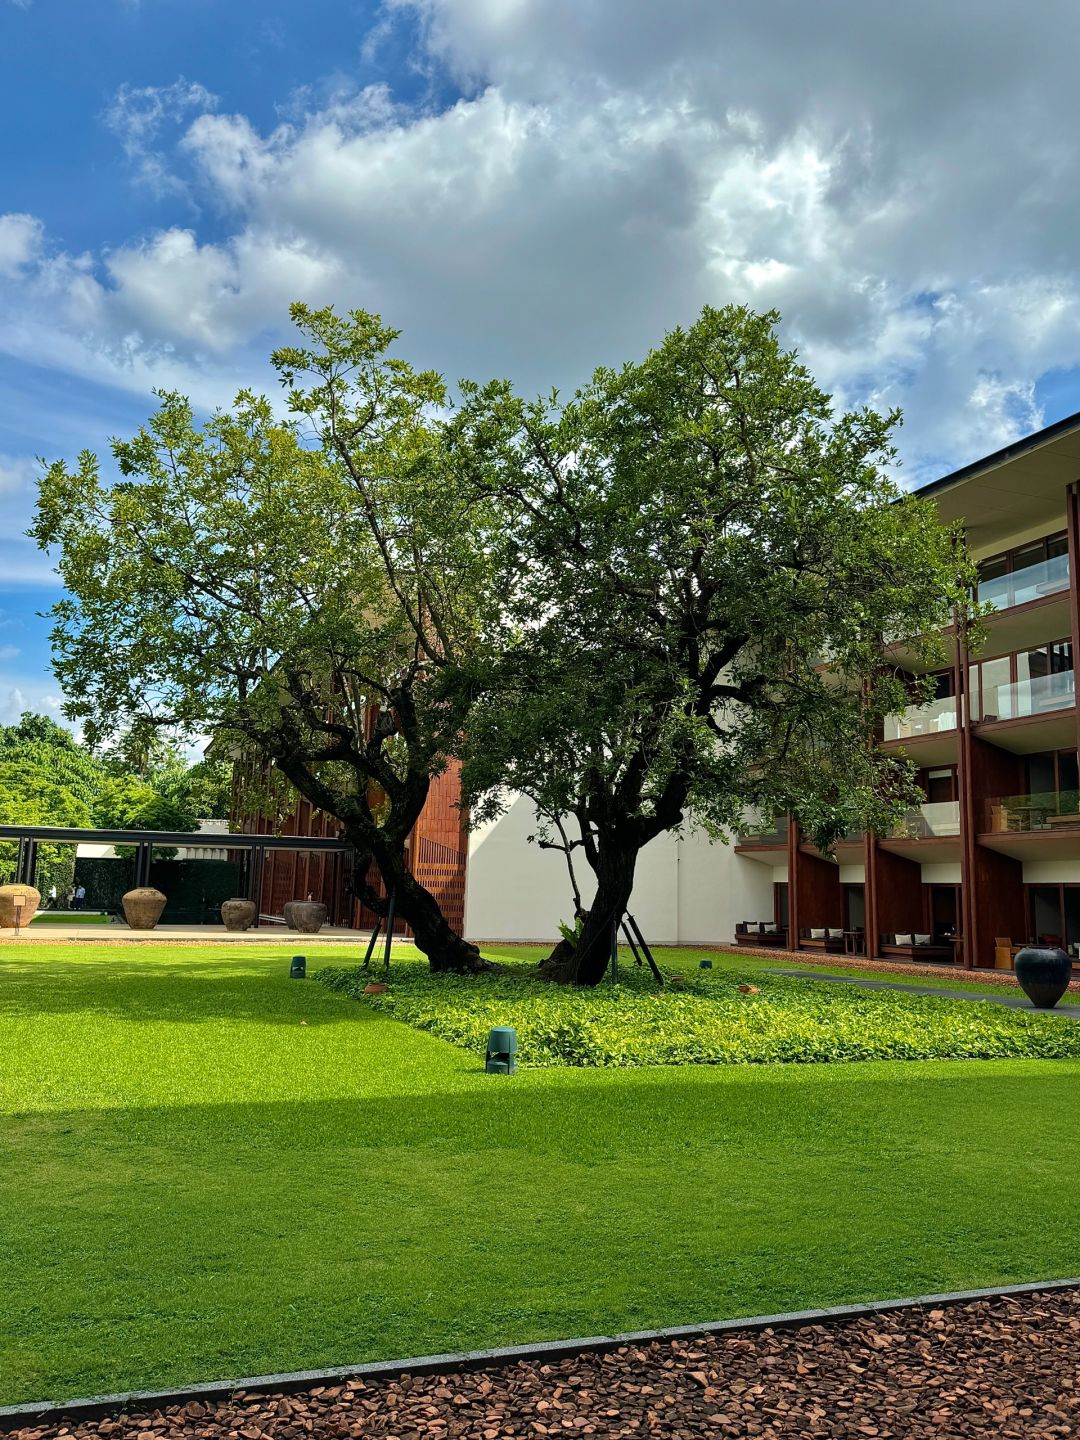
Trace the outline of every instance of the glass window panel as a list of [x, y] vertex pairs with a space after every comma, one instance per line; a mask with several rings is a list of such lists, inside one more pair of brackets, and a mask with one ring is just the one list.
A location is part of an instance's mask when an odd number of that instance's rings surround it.
[[974, 688], [973, 707], [976, 718], [988, 720], [1010, 718], [1013, 713], [1010, 685], [1010, 658], [1006, 656], [984, 662], [976, 668]]
[[1061, 556], [1067, 556], [1068, 552], [1067, 536], [1065, 531], [1047, 538], [1047, 554], [1049, 558]]
[[931, 886], [931, 897], [932, 928], [935, 940], [944, 940], [953, 937], [956, 933], [958, 913], [956, 891], [953, 886]]
[[1066, 947], [1073, 956], [1077, 956], [1080, 945], [1080, 886], [1065, 886], [1064, 891], [1065, 929]]
[[1056, 777], [1055, 756], [1053, 752], [1030, 755], [1027, 761], [1027, 788], [1030, 794], [1050, 794], [1056, 791]]
[[776, 882], [774, 886], [775, 914], [777, 921], [782, 927], [786, 928], [788, 924], [788, 884], [783, 882]]
[[1060, 793], [1074, 793], [1080, 790], [1080, 769], [1076, 751], [1062, 751], [1058, 758], [1058, 788]]
[[1033, 886], [1031, 892], [1034, 938], [1041, 943], [1061, 943], [1063, 934], [1063, 918], [1061, 912], [1061, 899], [1059, 886]]
[[1015, 548], [1011, 553], [1011, 570], [1015, 573], [1037, 564], [1045, 558], [1045, 543], [1043, 539]]
[[928, 802], [937, 803], [950, 801], [955, 798], [954, 781], [954, 773], [952, 769], [927, 770], [924, 788]]
[[1049, 668], [1051, 673], [1061, 673], [1073, 671], [1073, 662], [1072, 645], [1070, 641], [1062, 641], [1052, 644], [1049, 648], [1050, 663]]
[[1042, 677], [1049, 673], [1050, 665], [1050, 658], [1046, 646], [1031, 650], [1022, 652], [1017, 655], [1017, 679], [1022, 682], [1028, 680]]

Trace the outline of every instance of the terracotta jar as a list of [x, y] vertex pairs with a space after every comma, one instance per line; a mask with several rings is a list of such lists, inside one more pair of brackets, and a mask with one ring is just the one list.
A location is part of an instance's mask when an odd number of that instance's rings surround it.
[[316, 933], [321, 929], [327, 918], [327, 907], [319, 901], [295, 900], [286, 903], [282, 909], [287, 924], [291, 929], [304, 933]]
[[40, 904], [41, 898], [40, 892], [34, 887], [19, 883], [0, 885], [0, 929], [13, 929], [16, 924], [16, 897], [21, 897], [23, 903], [18, 911], [18, 923], [21, 929], [28, 926]]
[[255, 921], [257, 914], [257, 907], [253, 900], [241, 898], [233, 898], [222, 902], [220, 909], [221, 918], [226, 930], [240, 932], [248, 930]]
[[122, 901], [125, 918], [130, 929], [151, 930], [157, 925], [166, 903], [165, 894], [153, 887], [138, 887], [124, 894]]

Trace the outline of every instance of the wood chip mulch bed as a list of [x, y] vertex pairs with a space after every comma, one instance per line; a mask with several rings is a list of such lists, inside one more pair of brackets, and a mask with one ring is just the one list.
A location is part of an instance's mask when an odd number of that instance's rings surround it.
[[370, 1382], [354, 1380], [287, 1395], [238, 1393], [227, 1401], [187, 1405], [91, 1422], [30, 1427], [16, 1432], [20, 1440], [344, 1440], [348, 1437], [466, 1437], [470, 1440], [500, 1440], [504, 1437], [768, 1437], [936, 1437], [989, 1437], [1074, 1436], [1080, 1427], [1080, 1290], [971, 1303], [934, 1310], [904, 1309], [862, 1319], [787, 1330], [653, 1343], [547, 1363], [521, 1361], [502, 1368]]

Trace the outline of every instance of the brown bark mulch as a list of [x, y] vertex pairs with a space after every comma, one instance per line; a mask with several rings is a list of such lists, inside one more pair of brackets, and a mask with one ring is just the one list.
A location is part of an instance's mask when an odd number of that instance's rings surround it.
[[852, 1438], [856, 1439], [1072, 1436], [1080, 1431], [1080, 1290], [1040, 1295], [972, 1302], [935, 1310], [905, 1309], [867, 1318], [787, 1330], [672, 1340], [549, 1363], [527, 1362], [454, 1374], [336, 1383], [289, 1395], [236, 1394], [227, 1401], [187, 1405], [91, 1422], [30, 1427], [16, 1432], [20, 1440], [356, 1440], [363, 1438], [500, 1440], [504, 1437], [685, 1437]]

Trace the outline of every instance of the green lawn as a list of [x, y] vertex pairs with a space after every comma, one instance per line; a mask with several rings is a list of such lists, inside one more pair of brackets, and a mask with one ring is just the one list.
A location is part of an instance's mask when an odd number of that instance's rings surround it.
[[57, 913], [47, 911], [36, 914], [30, 924], [37, 925], [57, 924], [62, 925], [106, 925], [110, 923], [110, 915], [91, 912]]
[[[1080, 1168], [1080, 1062], [1030, 1060], [527, 1070], [511, 1079], [483, 1075], [480, 1057], [313, 983], [288, 980], [288, 955], [250, 948], [87, 945], [0, 949], [0, 1402], [114, 1390], [922, 1292], [1080, 1273], [1080, 1242], [1072, 1198]], [[309, 951], [309, 967], [356, 962], [358, 949]]]

